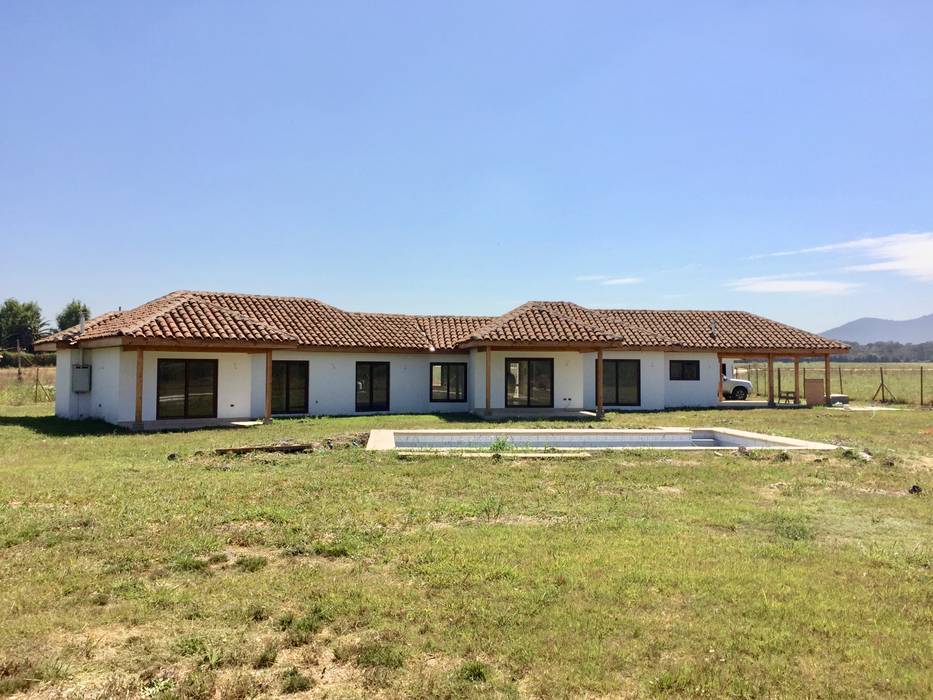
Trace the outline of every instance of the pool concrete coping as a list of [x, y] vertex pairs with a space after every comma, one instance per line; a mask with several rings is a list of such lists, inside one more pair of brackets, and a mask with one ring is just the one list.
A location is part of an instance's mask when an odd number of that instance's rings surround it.
[[[401, 430], [377, 429], [371, 430], [366, 449], [377, 451], [396, 450], [395, 434], [433, 435], [439, 437], [458, 435], [492, 436], [529, 435], [538, 436], [552, 434], [564, 436], [575, 435], [583, 436], [616, 435], [655, 437], [672, 437], [676, 436], [693, 437], [694, 432], [704, 432], [742, 439], [768, 441], [771, 445], [742, 447], [738, 445], [694, 446], [665, 445], [651, 446], [619, 446], [597, 447], [592, 446], [548, 447], [557, 450], [630, 450], [634, 449], [653, 450], [727, 450], [736, 451], [740, 449], [755, 450], [818, 450], [823, 451], [840, 449], [840, 445], [804, 440], [783, 436], [726, 428], [701, 427], [697, 428], [669, 427], [631, 429], [526, 429], [413, 429]], [[448, 453], [475, 450], [488, 450], [488, 446], [472, 447], [420, 447], [405, 445], [404, 450], [419, 450]], [[523, 450], [540, 448], [521, 446]]]

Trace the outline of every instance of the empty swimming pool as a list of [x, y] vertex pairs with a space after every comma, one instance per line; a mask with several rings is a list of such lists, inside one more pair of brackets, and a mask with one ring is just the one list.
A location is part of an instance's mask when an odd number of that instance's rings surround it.
[[372, 430], [366, 449], [375, 450], [436, 450], [447, 451], [509, 449], [517, 448], [534, 450], [659, 449], [687, 450], [730, 449], [833, 450], [836, 445], [724, 428], [657, 428], [653, 429], [490, 429], [468, 430]]

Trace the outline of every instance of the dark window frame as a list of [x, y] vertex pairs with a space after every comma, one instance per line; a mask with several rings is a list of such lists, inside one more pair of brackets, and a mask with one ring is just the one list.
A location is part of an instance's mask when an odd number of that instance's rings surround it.
[[[675, 360], [673, 359], [669, 361], [669, 381], [700, 381], [701, 377], [699, 360]], [[684, 368], [687, 366], [696, 366], [696, 376], [694, 377], [685, 376]], [[679, 376], [674, 377], [674, 370], [675, 362], [680, 368]]]
[[[468, 363], [464, 362], [431, 362], [429, 365], [429, 402], [434, 403], [463, 403], [468, 401]], [[463, 368], [463, 399], [450, 398], [449, 366], [457, 366]], [[438, 399], [434, 398], [433, 375], [433, 370], [436, 365], [442, 368], [442, 384], [446, 374], [447, 399]]]
[[[360, 405], [356, 386], [354, 387], [355, 407], [355, 411], [362, 413], [389, 411], [391, 403], [391, 363], [383, 361], [357, 361], [355, 364], [355, 386], [359, 379], [359, 370], [361, 365], [370, 366], [369, 383], [369, 405]], [[373, 406], [373, 395], [372, 366], [386, 365], [386, 400], [385, 405]]]
[[[156, 385], [156, 420], [206, 419], [217, 418], [218, 414], [218, 396], [219, 392], [218, 373], [218, 359], [189, 358], [157, 358]], [[213, 381], [212, 414], [208, 416], [190, 416], [189, 405], [189, 366], [190, 362], [204, 362], [211, 363], [213, 370]], [[161, 385], [159, 378], [161, 374], [160, 369], [163, 363], [174, 363], [183, 362], [185, 366], [185, 372], [183, 412], [183, 416], [163, 416], [161, 410]]]
[[[604, 406], [617, 406], [621, 407], [636, 406], [641, 406], [641, 363], [640, 359], [623, 358], [621, 359], [604, 359], [603, 377], [605, 378], [605, 365], [609, 363], [613, 363], [617, 365], [620, 363], [635, 363], [637, 367], [636, 378], [636, 401], [633, 403], [609, 403], [604, 401]], [[616, 396], [619, 396], [619, 377], [618, 366], [616, 366]]]
[[[274, 412], [274, 415], [282, 415], [307, 414], [309, 409], [310, 371], [309, 362], [306, 360], [272, 360], [273, 369], [276, 364], [280, 364], [285, 365], [285, 386], [284, 388], [285, 410]], [[291, 373], [291, 366], [304, 366], [306, 374], [304, 397], [303, 405], [297, 408], [292, 408], [289, 406]]]
[[[555, 375], [554, 358], [532, 357], [506, 357], [504, 367], [504, 406], [508, 408], [554, 408], [555, 383]], [[547, 405], [539, 404], [531, 405], [531, 393], [529, 384], [527, 394], [528, 398], [526, 404], [518, 404], [510, 403], [510, 399], [508, 390], [509, 366], [513, 362], [545, 362], [549, 364], [550, 372], [549, 402]], [[530, 371], [528, 371], [528, 378], [530, 383]]]

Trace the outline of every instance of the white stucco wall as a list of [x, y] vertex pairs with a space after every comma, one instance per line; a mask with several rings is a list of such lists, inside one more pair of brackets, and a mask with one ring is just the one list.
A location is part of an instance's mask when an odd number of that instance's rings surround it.
[[[112, 422], [117, 422], [119, 413], [120, 366], [120, 349], [116, 347], [88, 350], [81, 350], [57, 350], [56, 355], [56, 416], [75, 419], [98, 418]], [[82, 362], [91, 366], [91, 391], [82, 393], [72, 392], [72, 365]]]
[[76, 416], [71, 415], [71, 360], [72, 350], [60, 349], [56, 351], [56, 374], [55, 415], [62, 418], [73, 418]]
[[[716, 353], [677, 353], [664, 353], [663, 375], [665, 386], [665, 406], [669, 408], [682, 407], [706, 407], [718, 405], [718, 388], [720, 365]], [[669, 360], [700, 360], [700, 377], [699, 381], [670, 381]]]
[[[430, 353], [417, 354], [373, 353], [337, 353], [286, 351], [274, 351], [273, 360], [305, 360], [309, 362], [309, 415], [343, 415], [356, 413], [356, 365], [358, 361], [389, 362], [390, 412], [397, 413], [458, 412], [467, 411], [474, 394], [468, 371], [467, 402], [430, 402], [430, 363], [435, 362], [468, 362], [469, 356], [464, 354]], [[254, 370], [254, 396], [258, 396], [258, 416], [263, 415], [265, 383], [265, 357], [260, 355]]]
[[[337, 353], [273, 351], [273, 360], [301, 360], [309, 362], [309, 415], [346, 415], [355, 413], [356, 362], [363, 360], [390, 363], [390, 412], [400, 413], [460, 412], [485, 407], [485, 350], [478, 349], [466, 354]], [[116, 347], [84, 350], [84, 362], [92, 366], [91, 392], [82, 395], [71, 392], [71, 366], [80, 359], [78, 350], [58, 350], [56, 358], [56, 415], [71, 418], [97, 417], [113, 422], [133, 422], [135, 415], [136, 353]], [[641, 363], [641, 405], [618, 410], [658, 410], [668, 407], [716, 406], [719, 364], [715, 353], [675, 353], [606, 351], [605, 359], [638, 359]], [[218, 418], [262, 418], [265, 404], [265, 353], [222, 353], [146, 351], [144, 355], [143, 378], [143, 421], [156, 420], [157, 361], [161, 358], [197, 358], [218, 360]], [[491, 402], [492, 408], [505, 408], [505, 358], [538, 357], [553, 359], [555, 373], [554, 408], [595, 408], [595, 353], [532, 351], [496, 351], [492, 353]], [[431, 362], [468, 362], [466, 403], [430, 402], [430, 367]], [[695, 359], [700, 361], [700, 381], [670, 381], [669, 364], [670, 359]]]
[[[552, 358], [554, 362], [554, 408], [582, 409], [584, 405], [583, 361], [581, 353], [573, 352], [523, 351], [493, 351], [491, 366], [491, 408], [505, 408], [505, 358]], [[481, 348], [470, 351], [470, 371], [476, 391], [472, 395], [473, 408], [481, 409], [485, 407], [485, 350]]]
[[[604, 351], [604, 359], [632, 359], [640, 361], [641, 401], [640, 406], [617, 406], [607, 407], [608, 410], [662, 410], [665, 406], [665, 389], [666, 367], [663, 352], [638, 352]], [[584, 406], [590, 409], [596, 409], [596, 381], [595, 377], [596, 353], [582, 354]]]
[[[142, 416], [144, 421], [156, 420], [157, 402], [157, 360], [163, 358], [192, 359], [214, 359], [218, 361], [218, 384], [217, 413], [219, 418], [246, 418], [251, 416], [251, 386], [252, 356], [248, 353], [173, 352], [146, 351], [144, 355]], [[120, 375], [120, 395], [119, 421], [131, 421], [135, 420], [135, 371], [136, 353], [132, 351], [122, 352]]]

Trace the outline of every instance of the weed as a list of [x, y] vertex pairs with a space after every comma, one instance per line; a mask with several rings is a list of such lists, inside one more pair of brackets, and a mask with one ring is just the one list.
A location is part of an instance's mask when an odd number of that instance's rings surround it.
[[241, 570], [247, 572], [255, 572], [264, 568], [268, 562], [267, 558], [262, 556], [242, 555], [235, 560], [234, 565]]
[[216, 685], [216, 677], [214, 672], [198, 668], [193, 670], [185, 675], [179, 683], [177, 687], [177, 693], [179, 697], [185, 700], [207, 700], [214, 697]]
[[290, 667], [282, 672], [281, 681], [282, 694], [288, 694], [306, 691], [310, 689], [313, 683], [311, 678], [302, 674], [295, 667]]
[[256, 603], [252, 603], [246, 608], [245, 615], [248, 620], [255, 622], [259, 622], [268, 619], [269, 615], [268, 610], [263, 605]]
[[468, 660], [462, 664], [457, 670], [456, 675], [458, 679], [474, 683], [485, 682], [489, 674], [489, 669], [485, 664], [477, 660]]
[[193, 557], [189, 555], [184, 555], [176, 558], [169, 567], [176, 572], [195, 573], [209, 573], [209, 565], [207, 561], [203, 559]]
[[268, 668], [274, 665], [277, 658], [277, 650], [275, 646], [271, 644], [267, 644], [253, 662], [253, 668], [258, 669]]
[[801, 541], [813, 539], [813, 531], [801, 517], [779, 513], [773, 517], [773, 526], [776, 533], [782, 537], [794, 541]]

